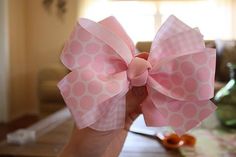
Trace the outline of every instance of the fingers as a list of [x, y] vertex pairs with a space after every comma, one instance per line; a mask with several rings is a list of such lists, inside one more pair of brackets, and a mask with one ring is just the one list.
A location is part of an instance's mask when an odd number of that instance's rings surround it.
[[126, 100], [127, 112], [129, 113], [135, 111], [143, 101], [146, 97], [147, 96], [146, 87], [135, 87], [133, 88], [128, 92], [126, 96]]
[[143, 87], [133, 87], [131, 90], [133, 94], [133, 97], [138, 98], [135, 100], [140, 101], [144, 100], [144, 97], [145, 99], [147, 95], [147, 91], [146, 86], [141, 86]]
[[128, 125], [129, 127], [132, 123], [138, 116], [141, 112], [141, 108], [140, 104], [144, 101], [147, 96], [147, 90], [145, 86], [141, 87], [134, 87], [127, 93], [126, 98], [126, 114]]

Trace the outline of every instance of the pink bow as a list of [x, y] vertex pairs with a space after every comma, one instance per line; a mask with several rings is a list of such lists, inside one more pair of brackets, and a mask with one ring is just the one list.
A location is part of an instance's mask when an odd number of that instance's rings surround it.
[[[58, 83], [58, 87], [76, 122], [78, 128], [90, 127], [97, 130], [110, 130], [124, 127], [125, 117], [125, 100], [127, 91], [133, 86], [141, 86], [146, 85], [148, 92], [148, 96], [145, 101], [141, 104], [142, 110], [147, 126], [171, 126], [177, 134], [182, 134], [194, 127], [214, 111], [216, 107], [209, 99], [213, 97], [214, 91], [214, 81], [216, 54], [215, 49], [205, 48], [204, 40], [198, 29], [193, 29], [183, 23], [174, 16], [170, 16], [167, 20], [161, 27], [152, 43], [151, 49], [147, 60], [135, 56], [135, 49], [134, 44], [114, 17], [109, 17], [97, 23], [87, 19], [80, 19], [65, 46], [61, 55], [61, 59], [65, 66], [72, 71]], [[139, 33], [145, 33], [145, 29], [144, 31]]]

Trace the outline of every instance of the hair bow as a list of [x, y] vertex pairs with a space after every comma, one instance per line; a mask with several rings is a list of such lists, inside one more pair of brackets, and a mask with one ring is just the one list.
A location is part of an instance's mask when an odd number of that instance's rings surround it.
[[136, 57], [134, 44], [118, 22], [114, 17], [109, 17], [97, 23], [90, 20], [82, 18], [79, 20], [65, 45], [61, 55], [61, 60], [65, 66], [71, 70], [58, 84], [60, 91], [74, 118], [78, 128], [90, 127], [97, 130], [110, 130], [124, 127], [125, 115], [125, 97], [128, 90], [134, 86], [147, 86], [148, 96], [141, 105], [143, 115], [147, 126], [171, 126], [177, 134], [182, 134], [194, 127], [216, 109], [215, 105], [209, 100], [214, 94], [214, 80], [216, 56], [215, 49], [206, 48], [204, 42], [203, 37], [198, 29], [192, 29], [174, 16], [170, 16], [159, 30], [152, 43], [148, 58], [147, 59]]

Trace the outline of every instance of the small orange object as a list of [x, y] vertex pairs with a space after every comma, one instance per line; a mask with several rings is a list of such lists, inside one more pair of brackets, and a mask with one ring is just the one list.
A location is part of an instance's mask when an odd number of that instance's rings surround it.
[[185, 145], [183, 146], [188, 146], [192, 147], [194, 146], [196, 142], [196, 138], [193, 136], [189, 134], [185, 134], [181, 136], [179, 136], [176, 134], [173, 133], [165, 136], [163, 136], [165, 137], [161, 139], [163, 146], [164, 146], [169, 149], [173, 149], [180, 148], [178, 147]]
[[183, 145], [183, 142], [180, 137], [176, 134], [171, 134], [166, 136], [165, 136], [163, 140], [162, 138], [162, 143], [166, 148], [170, 149], [174, 149], [178, 148]]
[[146, 132], [142, 130], [133, 130], [135, 129], [129, 131], [132, 132], [136, 134], [140, 134], [141, 135], [150, 137], [155, 139], [159, 141], [165, 148], [170, 149], [177, 149], [181, 147], [182, 146], [194, 147], [194, 146], [196, 143], [196, 139], [193, 135], [187, 134], [181, 135], [183, 136], [178, 136], [177, 134], [173, 133], [163, 134], [165, 133], [159, 132], [154, 134], [149, 132]]
[[185, 134], [181, 136], [181, 138], [184, 142], [184, 145], [188, 146], [192, 146], [193, 147], [196, 143], [196, 138], [194, 136], [187, 134]]

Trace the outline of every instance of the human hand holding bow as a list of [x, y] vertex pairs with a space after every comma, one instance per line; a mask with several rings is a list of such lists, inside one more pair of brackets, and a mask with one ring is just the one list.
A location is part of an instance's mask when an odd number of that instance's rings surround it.
[[141, 112], [140, 105], [147, 96], [147, 91], [145, 86], [141, 87], [135, 87], [130, 90], [126, 95], [126, 114], [125, 127], [122, 129], [107, 131], [97, 131], [90, 128], [86, 128], [79, 130], [75, 127], [68, 142], [64, 148], [59, 156], [62, 157], [95, 157], [93, 156], [100, 157], [116, 157], [119, 155], [130, 127], [135, 119], [136, 119]]

